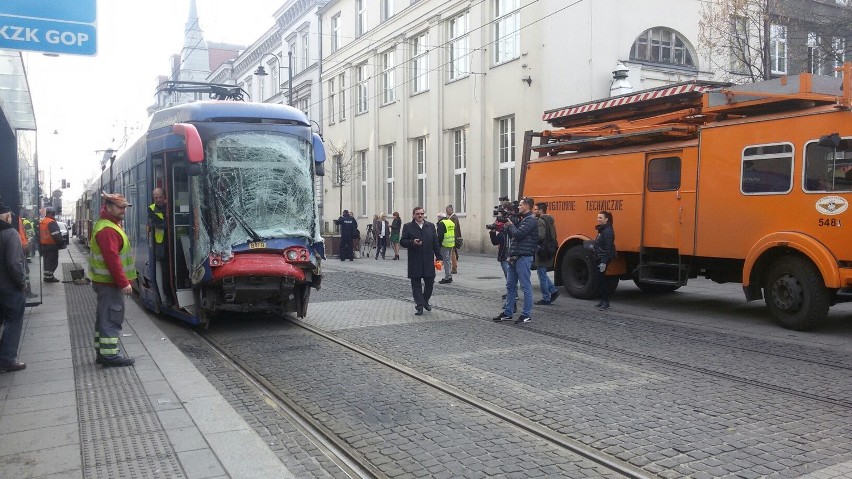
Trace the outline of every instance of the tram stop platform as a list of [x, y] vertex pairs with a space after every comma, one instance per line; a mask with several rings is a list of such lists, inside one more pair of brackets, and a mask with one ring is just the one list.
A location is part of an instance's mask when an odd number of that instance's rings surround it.
[[[294, 477], [272, 450], [156, 325], [156, 319], [133, 300], [126, 300], [126, 320], [121, 337], [122, 349], [137, 361], [134, 367], [106, 368], [96, 364], [92, 345], [96, 300], [91, 286], [71, 283], [71, 258], [62, 251], [57, 275], [68, 282], [43, 284], [43, 304], [26, 309], [19, 358], [28, 365], [25, 370], [0, 374], [0, 478], [111, 478], [122, 477], [149, 478], [281, 478]], [[77, 263], [86, 264], [86, 257], [72, 244], [69, 248]]]

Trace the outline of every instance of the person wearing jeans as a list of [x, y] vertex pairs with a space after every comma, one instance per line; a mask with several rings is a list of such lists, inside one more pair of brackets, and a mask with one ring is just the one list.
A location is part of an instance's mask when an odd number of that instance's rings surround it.
[[559, 296], [559, 292], [547, 274], [548, 270], [548, 266], [553, 264], [555, 249], [553, 252], [547, 251], [544, 245], [549, 241], [554, 245], [556, 240], [555, 222], [551, 215], [546, 214], [547, 208], [547, 203], [542, 202], [536, 204], [533, 210], [534, 215], [538, 221], [538, 229], [539, 245], [535, 257], [535, 266], [537, 273], [542, 294], [542, 300], [535, 303], [538, 305], [550, 305]]
[[534, 203], [533, 198], [523, 198], [520, 203], [518, 216], [514, 220], [514, 224], [507, 224], [503, 230], [510, 236], [511, 242], [506, 283], [507, 293], [503, 311], [494, 321], [505, 321], [512, 320], [514, 307], [517, 296], [517, 288], [519, 282], [524, 294], [524, 300], [522, 313], [514, 323], [525, 323], [530, 321], [533, 302], [531, 280], [531, 267], [534, 255], [538, 246], [538, 220], [532, 214]]

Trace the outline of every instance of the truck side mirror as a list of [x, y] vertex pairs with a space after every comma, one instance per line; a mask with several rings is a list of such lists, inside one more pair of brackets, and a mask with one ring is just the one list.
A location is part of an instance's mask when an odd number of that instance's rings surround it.
[[838, 133], [832, 133], [832, 134], [821, 136], [818, 142], [819, 146], [831, 148], [835, 149], [840, 145], [841, 139]]

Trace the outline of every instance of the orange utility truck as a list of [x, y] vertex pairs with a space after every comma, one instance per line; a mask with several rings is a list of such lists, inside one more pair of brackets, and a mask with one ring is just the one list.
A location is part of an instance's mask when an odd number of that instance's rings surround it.
[[[525, 134], [520, 193], [548, 203], [558, 231], [559, 248], [554, 264], [556, 281], [576, 298], [592, 298], [602, 286], [614, 289], [621, 279], [631, 279], [645, 292], [671, 292], [686, 284], [688, 279], [703, 276], [716, 282], [741, 282], [747, 302], [763, 298], [777, 321], [786, 328], [805, 331], [825, 320], [830, 306], [846, 299], [852, 281], [852, 129], [852, 64], [845, 64], [842, 78], [803, 74], [737, 86], [701, 81], [688, 82], [545, 112], [544, 118], [554, 129]], [[595, 238], [595, 216], [601, 210], [612, 211], [618, 257], [607, 268], [607, 285], [597, 284], [593, 260], [582, 242]]]

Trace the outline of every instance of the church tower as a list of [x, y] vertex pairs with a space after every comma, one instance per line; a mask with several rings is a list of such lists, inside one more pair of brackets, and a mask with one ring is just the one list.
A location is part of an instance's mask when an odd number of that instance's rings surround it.
[[[210, 60], [207, 43], [204, 38], [197, 12], [196, 0], [190, 0], [190, 6], [189, 15], [185, 27], [184, 41], [177, 73], [174, 77], [182, 81], [188, 81], [205, 82], [210, 73]], [[201, 99], [200, 94], [184, 93], [177, 98], [175, 103], [185, 103]]]

